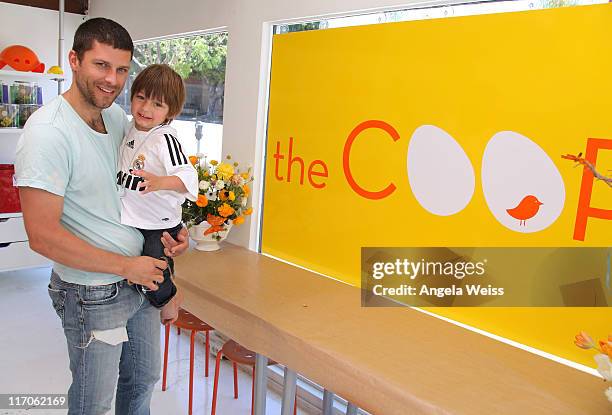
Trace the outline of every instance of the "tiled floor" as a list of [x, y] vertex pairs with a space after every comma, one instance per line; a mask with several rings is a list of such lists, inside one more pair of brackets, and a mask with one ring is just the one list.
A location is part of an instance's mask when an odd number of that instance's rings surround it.
[[[22, 271], [0, 273], [0, 290], [2, 297], [0, 304], [0, 331], [2, 335], [2, 344], [0, 358], [0, 393], [66, 393], [71, 381], [65, 340], [60, 323], [51, 306], [47, 291], [50, 269], [41, 268]], [[168, 391], [161, 392], [161, 381], [157, 384], [152, 400], [152, 415], [174, 415], [187, 414], [189, 378], [189, 335], [178, 336], [173, 328], [170, 340], [168, 379]], [[250, 414], [251, 396], [251, 378], [239, 371], [239, 400], [233, 400], [232, 367], [225, 360], [222, 364], [217, 414], [222, 415]], [[209, 378], [204, 378], [204, 346], [200, 343], [196, 348], [194, 399], [193, 414], [210, 414], [214, 369], [214, 360], [211, 356]], [[269, 391], [266, 406], [268, 414], [280, 414], [280, 398]], [[24, 413], [37, 415], [66, 413], [66, 411], [10, 411], [0, 409], [0, 415]]]

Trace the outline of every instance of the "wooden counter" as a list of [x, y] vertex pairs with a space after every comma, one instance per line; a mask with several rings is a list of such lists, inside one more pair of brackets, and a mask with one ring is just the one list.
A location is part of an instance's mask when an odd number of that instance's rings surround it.
[[499, 414], [611, 415], [612, 407], [604, 395], [605, 384], [601, 379], [453, 325], [408, 308], [361, 308], [360, 289], [332, 280], [230, 244], [224, 244], [222, 250], [213, 253], [190, 251], [176, 260], [177, 285], [182, 289], [185, 297], [184, 307], [217, 329], [245, 346], [285, 365], [375, 415], [450, 414]]

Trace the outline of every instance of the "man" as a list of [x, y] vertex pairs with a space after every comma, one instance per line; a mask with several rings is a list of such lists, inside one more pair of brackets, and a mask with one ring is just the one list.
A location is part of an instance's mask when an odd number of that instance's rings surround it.
[[[151, 394], [160, 372], [160, 311], [151, 305], [133, 284], [143, 285], [153, 290], [157, 289], [156, 282], [162, 282], [166, 261], [141, 256], [143, 238], [137, 230], [120, 224], [120, 196], [115, 182], [118, 151], [128, 119], [122, 109], [113, 103], [126, 81], [133, 52], [133, 44], [127, 30], [109, 19], [97, 18], [84, 22], [77, 30], [68, 58], [74, 79], [68, 91], [40, 109], [29, 119], [17, 148], [16, 177], [20, 192], [24, 220], [31, 248], [54, 261], [49, 290], [53, 305], [62, 323], [67, 342], [73, 381], [68, 393], [69, 414], [97, 415], [109, 412], [116, 387], [116, 415], [149, 415]], [[168, 234], [164, 235], [165, 254], [171, 256], [181, 253], [188, 246], [184, 228], [176, 243]], [[162, 313], [169, 322], [176, 320], [179, 299], [175, 299]]]

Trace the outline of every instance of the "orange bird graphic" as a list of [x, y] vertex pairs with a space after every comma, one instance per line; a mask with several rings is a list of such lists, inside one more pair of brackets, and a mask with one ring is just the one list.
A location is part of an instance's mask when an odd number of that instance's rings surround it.
[[530, 195], [526, 195], [516, 207], [506, 210], [510, 216], [514, 218], [519, 220], [519, 225], [525, 226], [525, 221], [535, 216], [538, 212], [539, 208], [543, 203], [538, 200], [536, 196]]

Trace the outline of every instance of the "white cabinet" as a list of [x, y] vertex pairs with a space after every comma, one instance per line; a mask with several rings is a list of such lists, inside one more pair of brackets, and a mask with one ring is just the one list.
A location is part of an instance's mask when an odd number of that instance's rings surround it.
[[[51, 262], [46, 258], [36, 253], [29, 248], [28, 240], [21, 213], [0, 213], [0, 272], [35, 267], [50, 266]], [[47, 102], [57, 94], [57, 81], [62, 80], [63, 76], [22, 72], [7, 70], [0, 70], [0, 80], [7, 82], [18, 80], [31, 81], [36, 82], [43, 87], [44, 95], [44, 101]], [[0, 164], [14, 164], [16, 145], [23, 130], [12, 128], [0, 128]]]
[[31, 250], [29, 247], [27, 236], [23, 222], [22, 214], [18, 213], [12, 214], [0, 214], [0, 272], [35, 267], [51, 266], [51, 262], [46, 258]]
[[22, 217], [17, 214], [13, 214], [16, 216], [8, 216], [11, 214], [6, 214], [6, 217], [0, 217], [0, 244], [12, 242], [20, 242], [27, 241], [28, 239], [25, 229]]

